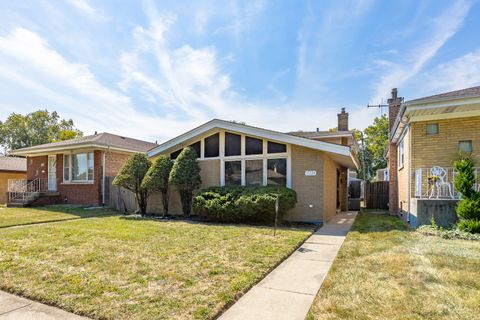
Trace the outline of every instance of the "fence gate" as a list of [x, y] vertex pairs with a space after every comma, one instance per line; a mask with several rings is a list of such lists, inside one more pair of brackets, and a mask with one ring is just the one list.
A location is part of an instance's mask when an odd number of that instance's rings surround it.
[[365, 182], [365, 204], [366, 208], [373, 209], [388, 209], [389, 195], [389, 181], [379, 181], [375, 182]]

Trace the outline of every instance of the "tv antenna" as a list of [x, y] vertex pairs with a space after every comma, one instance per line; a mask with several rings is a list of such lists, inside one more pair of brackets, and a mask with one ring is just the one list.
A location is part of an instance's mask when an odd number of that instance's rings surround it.
[[379, 108], [382, 116], [383, 116], [384, 112], [383, 108], [387, 108], [388, 106], [388, 104], [384, 104], [382, 100], [382, 102], [380, 104], [376, 105], [367, 104], [367, 108]]

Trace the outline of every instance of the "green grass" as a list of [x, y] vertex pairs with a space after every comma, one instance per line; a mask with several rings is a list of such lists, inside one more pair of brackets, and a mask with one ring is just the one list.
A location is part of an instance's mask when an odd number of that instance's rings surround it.
[[102, 215], [109, 215], [114, 214], [114, 211], [102, 208], [88, 209], [82, 207], [74, 206], [54, 205], [56, 206], [52, 206], [33, 208], [14, 208], [0, 207], [0, 228], [1, 228], [19, 225], [23, 225], [55, 221], [92, 217]]
[[479, 319], [480, 301], [480, 243], [476, 241], [451, 240], [425, 235], [411, 230], [398, 218], [371, 212], [364, 212], [359, 215], [351, 230], [311, 308], [308, 319]]
[[206, 319], [214, 317], [218, 312], [234, 301], [294, 250], [313, 231], [308, 229], [283, 228], [273, 237], [271, 228], [237, 225], [214, 225], [176, 221], [159, 221], [112, 216], [0, 229], [0, 288], [12, 292], [80, 314], [101, 319]]

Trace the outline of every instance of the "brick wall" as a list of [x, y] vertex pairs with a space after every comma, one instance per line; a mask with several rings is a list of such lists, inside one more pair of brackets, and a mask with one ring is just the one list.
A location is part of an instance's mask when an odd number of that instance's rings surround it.
[[[324, 187], [324, 172], [323, 168], [324, 164], [324, 154], [315, 150], [293, 145], [291, 147], [291, 165], [292, 187], [297, 193], [298, 202], [294, 208], [287, 213], [286, 219], [294, 221], [323, 221]], [[317, 172], [316, 176], [305, 176], [305, 170], [314, 170]]]
[[[453, 167], [453, 161], [457, 159], [458, 153], [458, 142], [462, 140], [472, 140], [473, 155], [477, 161], [477, 166], [480, 166], [480, 117], [471, 117], [467, 118], [445, 119], [446, 120], [415, 122], [411, 124], [412, 135], [411, 166], [411, 195], [414, 196], [414, 187], [415, 183], [413, 174], [417, 168], [429, 168], [433, 166], [449, 167]], [[439, 131], [437, 135], [426, 135], [426, 128], [428, 123], [438, 123], [438, 127]]]
[[[397, 145], [394, 143], [389, 143], [389, 169], [390, 173], [389, 186], [389, 210], [390, 214], [394, 215], [398, 214], [398, 192], [397, 169]], [[388, 101], [389, 107], [389, 134], [392, 132], [394, 124], [400, 109], [402, 99], [397, 96], [397, 89], [393, 88], [391, 93], [391, 97]]]
[[403, 167], [398, 167], [397, 173], [398, 193], [398, 204], [397, 202], [398, 213], [405, 214], [408, 210], [408, 204], [409, 200], [408, 191], [409, 167], [409, 161], [410, 149], [409, 149], [411, 137], [411, 131], [407, 130], [403, 138], [404, 152], [404, 163]]
[[32, 180], [38, 178], [48, 178], [48, 156], [43, 156], [27, 157], [27, 178], [28, 180]]
[[102, 205], [102, 177], [103, 173], [102, 166], [102, 151], [96, 150], [94, 152], [94, 183], [63, 183], [63, 154], [57, 154], [57, 189], [64, 203], [70, 204], [89, 205]]
[[105, 172], [106, 176], [111, 177], [115, 177], [120, 170], [124, 164], [132, 154], [128, 154], [108, 151], [109, 152], [105, 152], [105, 168], [106, 166]]

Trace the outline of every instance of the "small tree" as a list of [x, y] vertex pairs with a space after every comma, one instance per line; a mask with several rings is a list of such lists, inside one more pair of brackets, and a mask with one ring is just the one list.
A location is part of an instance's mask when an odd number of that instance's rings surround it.
[[146, 190], [150, 193], [160, 191], [162, 195], [163, 217], [168, 214], [169, 194], [169, 180], [171, 169], [172, 171], [173, 161], [169, 157], [165, 156], [161, 156], [156, 159], [150, 167], [143, 180], [142, 184], [142, 188]]
[[[463, 156], [458, 160], [454, 164], [458, 173], [455, 179], [455, 187], [461, 194], [461, 198], [456, 209], [457, 215], [463, 219], [457, 226], [461, 229], [469, 230], [471, 232], [478, 232], [479, 228], [478, 227], [480, 219], [480, 193], [474, 189], [476, 181], [475, 172], [475, 164], [471, 156]], [[476, 228], [471, 228], [474, 224]]]
[[114, 185], [122, 187], [135, 193], [136, 198], [139, 208], [141, 216], [146, 215], [147, 201], [149, 193], [148, 190], [142, 187], [142, 182], [151, 164], [146, 155], [140, 153], [136, 153], [129, 158], [124, 165], [113, 181]]
[[193, 196], [193, 192], [201, 185], [200, 168], [197, 161], [197, 157], [195, 151], [190, 147], [184, 148], [174, 163], [170, 174], [169, 181], [176, 186], [180, 194], [183, 212], [186, 216], [190, 215]]

